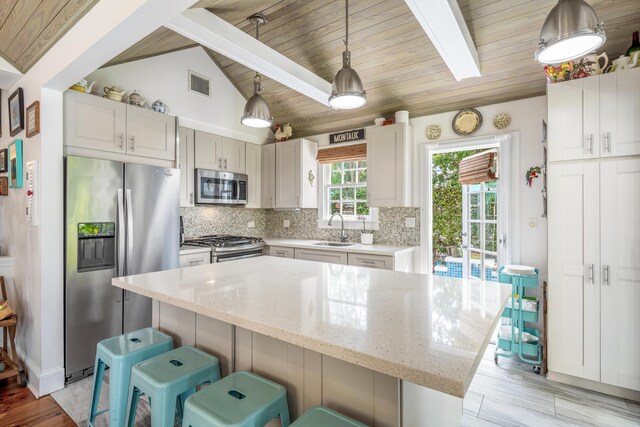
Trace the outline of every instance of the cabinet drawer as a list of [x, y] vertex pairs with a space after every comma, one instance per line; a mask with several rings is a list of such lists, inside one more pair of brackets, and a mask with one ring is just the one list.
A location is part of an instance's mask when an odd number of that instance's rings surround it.
[[205, 251], [207, 252], [203, 252], [192, 254], [184, 255], [180, 255], [180, 267], [187, 267], [204, 264], [209, 264], [211, 259], [210, 251]]
[[269, 249], [268, 254], [272, 256], [287, 258], [294, 258], [294, 248], [275, 246], [270, 246]]
[[360, 266], [365, 267], [375, 268], [389, 270], [393, 270], [393, 256], [373, 255], [368, 254], [348, 253], [348, 265]]
[[346, 265], [348, 260], [347, 253], [322, 250], [303, 249], [295, 248], [295, 259], [307, 260], [321, 262], [340, 264]]

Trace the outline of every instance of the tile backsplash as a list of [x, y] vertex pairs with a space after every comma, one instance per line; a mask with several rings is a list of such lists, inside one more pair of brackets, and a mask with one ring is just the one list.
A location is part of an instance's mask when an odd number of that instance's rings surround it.
[[[263, 237], [291, 239], [339, 240], [339, 220], [334, 228], [317, 228], [317, 209], [287, 210], [273, 210], [210, 206], [198, 206], [191, 208], [180, 208], [184, 221], [186, 237], [214, 234], [230, 234], [257, 237]], [[379, 208], [380, 229], [374, 232], [374, 243], [407, 246], [416, 246], [420, 244], [420, 208]], [[360, 230], [345, 230], [349, 241], [360, 241]], [[405, 220], [408, 216], [416, 219], [416, 228], [405, 228]], [[283, 222], [286, 218], [291, 222], [288, 228], [283, 228]], [[255, 227], [249, 229], [248, 222], [253, 222]]]
[[[180, 208], [180, 212], [183, 217], [184, 222], [185, 234], [188, 237], [217, 234], [225, 234], [255, 237], [265, 237], [265, 211], [262, 209], [250, 209], [239, 207], [198, 206], [190, 208]], [[254, 222], [255, 227], [251, 228], [247, 227], [249, 222]]]

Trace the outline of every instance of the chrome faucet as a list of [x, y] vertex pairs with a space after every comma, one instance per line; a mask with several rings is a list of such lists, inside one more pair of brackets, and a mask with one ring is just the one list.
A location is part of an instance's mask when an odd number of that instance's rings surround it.
[[340, 241], [344, 243], [347, 239], [344, 228], [344, 219], [342, 215], [338, 213], [334, 213], [330, 218], [328, 224], [330, 226], [332, 226], [332, 221], [335, 216], [339, 216], [341, 220], [341, 226]]

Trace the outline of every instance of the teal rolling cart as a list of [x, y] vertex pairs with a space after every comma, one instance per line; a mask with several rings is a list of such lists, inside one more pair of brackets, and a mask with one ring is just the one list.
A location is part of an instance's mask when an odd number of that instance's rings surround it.
[[[539, 330], [528, 326], [527, 323], [538, 322], [539, 306], [537, 298], [525, 295], [527, 288], [537, 288], [539, 280], [539, 269], [532, 269], [530, 274], [521, 274], [505, 269], [505, 266], [501, 266], [498, 271], [498, 282], [512, 284], [512, 290], [510, 304], [503, 310], [502, 319], [510, 319], [510, 325], [503, 325], [499, 334], [497, 346], [494, 356], [494, 362], [498, 364], [498, 357], [505, 357], [512, 358], [516, 356], [525, 363], [531, 364], [535, 373], [540, 375], [542, 359], [542, 346], [539, 339], [540, 335]], [[510, 329], [511, 334], [503, 337], [503, 328]]]

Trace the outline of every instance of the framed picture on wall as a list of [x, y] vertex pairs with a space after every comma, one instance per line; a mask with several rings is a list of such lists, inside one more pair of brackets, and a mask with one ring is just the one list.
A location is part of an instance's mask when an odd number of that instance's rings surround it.
[[8, 150], [6, 149], [1, 149], [0, 152], [0, 173], [6, 173], [8, 170]]
[[7, 196], [8, 194], [8, 177], [0, 177], [0, 196]]
[[22, 188], [23, 184], [23, 170], [22, 147], [22, 140], [17, 139], [9, 144], [9, 188]]
[[22, 88], [18, 88], [8, 99], [9, 118], [9, 123], [10, 135], [14, 136], [21, 132], [24, 128], [24, 101], [23, 92]]
[[30, 138], [40, 133], [40, 114], [39, 101], [36, 101], [26, 108], [26, 137]]

